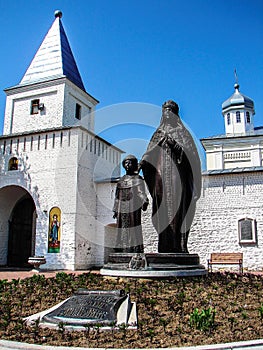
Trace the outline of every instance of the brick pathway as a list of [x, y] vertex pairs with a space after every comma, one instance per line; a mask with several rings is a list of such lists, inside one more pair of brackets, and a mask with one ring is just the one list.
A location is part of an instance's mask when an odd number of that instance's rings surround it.
[[64, 272], [68, 274], [73, 274], [77, 275], [90, 272], [95, 273], [99, 273], [99, 271], [97, 270], [80, 270], [76, 271], [62, 270], [50, 271], [42, 270], [38, 272], [31, 270], [24, 270], [14, 269], [14, 270], [2, 268], [1, 270], [0, 268], [0, 280], [6, 280], [10, 281], [13, 279], [22, 279], [30, 277], [32, 277], [34, 274], [39, 273], [47, 278], [51, 277], [55, 277], [58, 272]]

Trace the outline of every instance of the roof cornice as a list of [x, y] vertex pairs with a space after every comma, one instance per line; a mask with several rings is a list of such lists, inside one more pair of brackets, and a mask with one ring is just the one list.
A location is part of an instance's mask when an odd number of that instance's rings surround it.
[[4, 89], [4, 93], [5, 92], [7, 96], [14, 94], [18, 92], [23, 92], [44, 88], [54, 86], [68, 82], [74, 85], [75, 88], [79, 89], [80, 92], [85, 95], [89, 97], [95, 103], [93, 104], [97, 104], [100, 102], [97, 99], [84, 90], [81, 89], [72, 82], [69, 78], [65, 76], [61, 76], [56, 78], [52, 77], [50, 79], [46, 80], [46, 79], [41, 81], [29, 83], [27, 84], [20, 84]]

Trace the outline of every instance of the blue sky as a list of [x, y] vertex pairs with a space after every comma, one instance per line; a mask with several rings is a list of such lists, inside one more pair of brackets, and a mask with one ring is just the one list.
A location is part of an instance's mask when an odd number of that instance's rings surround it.
[[[57, 1], [43, 0], [0, 0], [0, 13], [1, 69], [0, 90], [18, 84], [54, 19], [54, 11], [59, 8], [63, 13], [62, 21], [87, 91], [99, 100], [98, 111], [112, 110], [118, 105], [127, 107], [140, 105], [144, 107], [136, 117], [125, 112], [119, 121], [124, 123], [146, 123], [145, 138], [149, 138], [154, 128], [159, 125], [159, 108], [166, 99], [173, 99], [179, 104], [181, 117], [191, 129], [198, 139], [225, 132], [221, 110], [221, 105], [234, 91], [234, 69], [237, 69], [240, 91], [254, 100], [256, 112], [255, 119], [255, 126], [263, 125], [263, 0], [135, 0], [129, 1], [121, 0], [61, 0]], [[98, 120], [98, 131], [104, 130], [102, 136], [123, 147], [120, 138], [141, 138], [141, 131], [136, 136], [136, 129], [129, 124], [125, 132], [112, 129], [112, 121], [109, 113], [107, 118]], [[5, 93], [0, 93], [0, 133], [2, 129], [5, 103]], [[132, 152], [127, 145], [127, 153]]]

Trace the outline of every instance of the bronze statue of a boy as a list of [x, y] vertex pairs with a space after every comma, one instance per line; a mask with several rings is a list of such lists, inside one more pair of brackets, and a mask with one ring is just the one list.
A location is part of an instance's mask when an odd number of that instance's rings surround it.
[[146, 210], [149, 202], [145, 190], [145, 186], [143, 178], [138, 173], [138, 161], [136, 157], [132, 155], [127, 155], [123, 161], [122, 164], [126, 171], [126, 174], [118, 181], [116, 190], [115, 199], [113, 210], [114, 213], [113, 218], [117, 218], [117, 242], [115, 250], [116, 252], [141, 253], [144, 251], [141, 221], [141, 210]]

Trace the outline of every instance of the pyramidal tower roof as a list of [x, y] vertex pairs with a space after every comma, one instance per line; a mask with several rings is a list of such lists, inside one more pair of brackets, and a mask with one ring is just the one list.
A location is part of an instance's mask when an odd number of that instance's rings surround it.
[[55, 19], [34, 57], [25, 74], [19, 84], [19, 85], [30, 84], [42, 81], [54, 79], [62, 77], [66, 77], [81, 89], [85, 91], [84, 85], [79, 72], [63, 26], [61, 21], [62, 13], [61, 11], [55, 11]]

